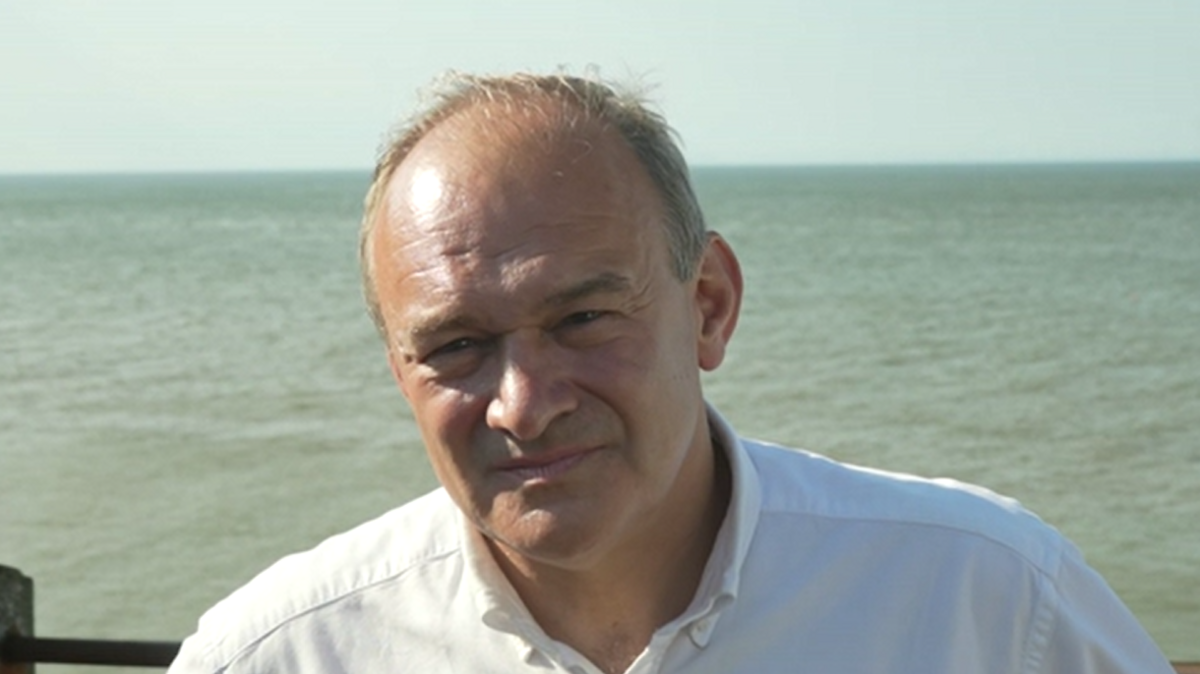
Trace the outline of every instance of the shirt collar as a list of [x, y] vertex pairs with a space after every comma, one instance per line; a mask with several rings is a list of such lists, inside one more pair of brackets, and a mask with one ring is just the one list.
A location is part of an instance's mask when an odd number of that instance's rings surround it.
[[553, 641], [538, 625], [496, 562], [482, 534], [462, 513], [457, 512], [464, 562], [463, 590], [469, 595], [482, 622], [489, 628], [511, 635], [520, 641], [516, 644], [527, 663], [539, 650], [551, 652], [555, 650]]
[[761, 511], [761, 488], [756, 471], [742, 442], [725, 419], [713, 407], [707, 406], [711, 436], [727, 457], [730, 471], [731, 493], [729, 505], [692, 604], [675, 622], [681, 627], [686, 626], [689, 636], [698, 647], [706, 647], [722, 610], [736, 599], [742, 570]]
[[[725, 419], [709, 405], [707, 411], [711, 434], [728, 459], [731, 483], [730, 502], [695, 596], [689, 608], [675, 620], [659, 630], [661, 634], [687, 628], [689, 637], [699, 647], [704, 648], [709, 641], [721, 611], [736, 599], [743, 565], [751, 543], [761, 510], [761, 489], [757, 473], [743, 444]], [[550, 652], [557, 650], [552, 639], [540, 628], [496, 563], [482, 535], [460, 511], [458, 517], [465, 565], [463, 588], [471, 597], [484, 624], [493, 629], [518, 636], [526, 646]]]

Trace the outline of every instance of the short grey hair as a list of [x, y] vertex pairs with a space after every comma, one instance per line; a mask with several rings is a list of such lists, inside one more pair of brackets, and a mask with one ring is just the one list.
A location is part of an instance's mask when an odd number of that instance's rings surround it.
[[674, 132], [661, 114], [651, 108], [641, 92], [590, 76], [518, 74], [503, 76], [476, 76], [452, 71], [435, 80], [422, 97], [423, 102], [411, 117], [394, 129], [378, 156], [374, 176], [364, 202], [364, 214], [360, 235], [360, 257], [366, 306], [377, 328], [387, 341], [385, 325], [375, 286], [372, 235], [390, 178], [420, 140], [436, 126], [457, 113], [477, 105], [494, 103], [532, 108], [548, 100], [560, 104], [566, 111], [579, 113], [565, 122], [570, 126], [592, 122], [614, 129], [628, 144], [649, 175], [662, 200], [670, 261], [674, 275], [681, 281], [693, 278], [708, 238], [702, 212], [692, 188], [689, 171]]

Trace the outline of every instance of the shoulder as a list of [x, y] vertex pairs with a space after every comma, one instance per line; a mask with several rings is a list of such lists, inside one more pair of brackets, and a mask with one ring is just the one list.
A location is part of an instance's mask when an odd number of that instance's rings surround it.
[[381, 586], [402, 581], [408, 575], [434, 565], [461, 564], [460, 525], [451, 499], [439, 489], [344, 533], [329, 538], [311, 550], [284, 557], [203, 615], [198, 630], [184, 645], [192, 658], [200, 656], [218, 670], [264, 639], [294, 621], [324, 610], [337, 610], [338, 605]]
[[1075, 550], [1065, 538], [1016, 501], [982, 487], [949, 479], [932, 479], [845, 464], [817, 454], [756, 441], [742, 441], [762, 483], [762, 518], [798, 516], [870, 528], [876, 535], [884, 528], [909, 536], [949, 537], [1008, 549], [1044, 574], [1054, 575], [1063, 553]]
[[[736, 618], [756, 631], [788, 621], [802, 621], [811, 643], [835, 645], [824, 653], [838, 664], [825, 669], [862, 670], [856, 652], [842, 647], [849, 643], [872, 643], [875, 653], [891, 653], [895, 671], [1001, 671], [1169, 671], [1153, 643], [1099, 575], [1088, 567], [1072, 543], [1015, 501], [974, 485], [943, 479], [930, 479], [846, 465], [818, 455], [752, 441], [741, 441], [757, 484], [758, 518], [741, 577]], [[813, 651], [802, 648], [810, 662]]]

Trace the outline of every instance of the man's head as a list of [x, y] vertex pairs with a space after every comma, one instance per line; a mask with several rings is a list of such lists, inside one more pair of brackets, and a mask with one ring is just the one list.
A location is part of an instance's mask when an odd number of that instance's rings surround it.
[[657, 189], [663, 203], [673, 271], [680, 280], [690, 278], [706, 242], [706, 224], [690, 182], [687, 165], [665, 120], [631, 91], [620, 90], [597, 80], [562, 75], [546, 76], [519, 74], [506, 77], [482, 77], [450, 72], [425, 94], [427, 104], [396, 130], [378, 160], [373, 181], [366, 197], [360, 241], [360, 254], [365, 296], [371, 317], [382, 334], [383, 326], [376, 296], [370, 250], [371, 235], [388, 181], [416, 144], [434, 127], [458, 113], [485, 102], [504, 110], [528, 109], [537, 101], [561, 104], [563, 131], [595, 124], [611, 128], [623, 138], [637, 157]]
[[435, 471], [447, 491], [503, 558], [568, 567], [589, 566], [624, 549], [660, 542], [662, 533], [687, 526], [708, 505], [713, 489], [713, 459], [698, 372], [719, 365], [737, 318], [741, 285], [736, 259], [720, 237], [704, 234], [682, 163], [660, 119], [638, 112], [668, 146], [664, 153], [677, 160], [689, 228], [683, 236], [671, 222], [679, 217], [634, 143], [623, 128], [595, 110], [619, 106], [615, 96], [596, 103], [598, 85], [574, 80], [517, 78], [489, 83], [490, 94], [470, 93], [443, 107], [387, 157], [370, 197], [362, 250], [369, 288], [394, 375], [412, 409]]

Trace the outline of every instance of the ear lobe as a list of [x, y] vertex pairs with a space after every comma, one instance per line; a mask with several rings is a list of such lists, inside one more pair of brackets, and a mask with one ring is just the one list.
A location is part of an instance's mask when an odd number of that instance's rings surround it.
[[743, 280], [739, 263], [731, 247], [719, 234], [710, 233], [708, 244], [697, 271], [695, 295], [698, 324], [698, 363], [700, 368], [707, 371], [715, 370], [723, 361], [726, 349], [735, 329], [739, 315], [743, 288]]

